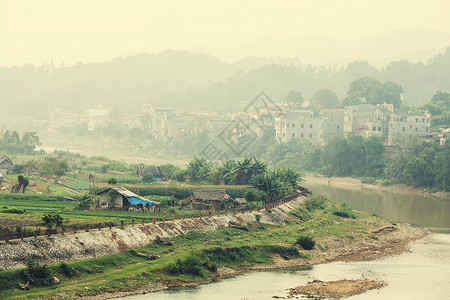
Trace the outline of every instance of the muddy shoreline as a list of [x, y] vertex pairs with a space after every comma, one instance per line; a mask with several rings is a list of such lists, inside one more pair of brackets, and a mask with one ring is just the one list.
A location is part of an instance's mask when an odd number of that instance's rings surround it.
[[450, 192], [445, 192], [441, 191], [430, 193], [427, 189], [414, 187], [403, 184], [398, 184], [385, 186], [380, 183], [372, 184], [368, 183], [364, 183], [360, 180], [355, 178], [349, 177], [330, 177], [318, 176], [310, 174], [306, 174], [302, 179], [307, 183], [313, 183], [333, 186], [334, 187], [339, 187], [352, 190], [360, 190], [361, 188], [377, 190], [384, 191], [407, 194], [413, 194], [438, 197], [439, 198], [450, 199]]

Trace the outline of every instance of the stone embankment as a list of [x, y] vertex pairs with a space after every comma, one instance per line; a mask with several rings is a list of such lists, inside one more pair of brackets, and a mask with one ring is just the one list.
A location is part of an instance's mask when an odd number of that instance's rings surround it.
[[28, 238], [24, 240], [15, 240], [8, 243], [0, 243], [0, 268], [5, 269], [23, 268], [26, 258], [36, 255], [44, 262], [49, 264], [66, 261], [80, 260], [113, 254], [134, 247], [142, 247], [153, 242], [158, 238], [167, 238], [197, 230], [213, 231], [225, 226], [254, 222], [256, 213], [261, 215], [261, 222], [275, 224], [281, 224], [291, 210], [303, 203], [304, 197], [300, 197], [268, 211], [257, 212], [224, 216], [179, 220], [171, 222], [130, 226], [123, 228], [102, 229], [63, 235], [55, 235], [48, 237]]

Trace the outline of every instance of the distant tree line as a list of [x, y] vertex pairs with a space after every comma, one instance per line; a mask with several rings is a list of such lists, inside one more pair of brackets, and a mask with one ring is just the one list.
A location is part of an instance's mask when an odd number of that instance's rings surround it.
[[11, 154], [30, 154], [34, 153], [37, 147], [41, 145], [39, 138], [36, 134], [36, 132], [26, 132], [20, 137], [19, 133], [16, 131], [5, 130], [7, 131], [0, 132], [0, 153], [3, 152]]
[[[347, 99], [345, 103], [354, 103], [364, 98], [367, 103], [374, 103], [386, 97], [396, 97], [399, 91], [398, 85], [402, 87], [405, 99], [415, 105], [421, 105], [424, 99], [429, 99], [437, 90], [450, 90], [450, 46], [442, 54], [438, 54], [427, 62], [394, 61], [383, 68], [377, 68], [364, 61], [354, 61], [343, 67], [333, 66], [328, 67], [296, 64], [289, 61], [280, 62], [254, 58], [255, 63], [251, 65], [241, 62], [229, 64], [210, 56], [178, 51], [165, 51], [159, 54], [143, 54], [115, 59], [107, 63], [79, 63], [71, 67], [47, 64], [42, 66], [25, 65], [20, 67], [0, 68], [0, 99], [7, 99], [2, 104], [0, 115], [6, 117], [28, 115], [40, 119], [49, 119], [47, 108], [51, 106], [70, 111], [81, 113], [93, 105], [99, 104], [117, 107], [121, 110], [133, 110], [152, 99], [152, 105], [185, 109], [204, 109], [224, 112], [235, 110], [244, 99], [252, 100], [259, 91], [263, 90], [274, 99], [282, 99], [291, 91], [302, 92], [302, 97], [292, 92], [288, 100], [294, 103], [313, 98], [319, 100], [323, 95], [315, 95], [316, 91], [325, 90], [333, 91], [339, 99]], [[372, 78], [366, 82], [371, 86], [364, 94], [346, 94], [349, 84], [360, 78]]]

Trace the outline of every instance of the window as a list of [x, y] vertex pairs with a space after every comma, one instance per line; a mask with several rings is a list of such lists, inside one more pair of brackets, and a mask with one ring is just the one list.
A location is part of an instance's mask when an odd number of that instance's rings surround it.
[[418, 122], [418, 118], [414, 119], [417, 121], [415, 122]]
[[285, 137], [285, 133], [283, 133], [283, 137]]
[[309, 128], [313, 128], [313, 126], [314, 125], [310, 124]]
[[288, 124], [287, 122], [286, 127], [289, 128], [289, 123]]
[[341, 129], [340, 128], [339, 124], [338, 126], [337, 124], [337, 130]]
[[292, 133], [292, 137], [295, 137], [295, 135], [296, 134]]
[[418, 128], [416, 126], [415, 131], [416, 132], [418, 132]]
[[305, 137], [304, 136], [303, 132], [301, 135], [301, 138]]
[[405, 132], [406, 132], [406, 128], [404, 127], [402, 127], [402, 131]]
[[378, 126], [378, 131], [381, 131], [381, 126]]
[[372, 130], [375, 131], [376, 131], [376, 126], [373, 126]]
[[422, 119], [422, 122], [425, 122], [425, 119]]
[[295, 124], [293, 122], [292, 127], [293, 128], [295, 128]]
[[301, 128], [304, 128], [304, 124], [301, 124]]
[[309, 138], [312, 138], [312, 134], [309, 134]]

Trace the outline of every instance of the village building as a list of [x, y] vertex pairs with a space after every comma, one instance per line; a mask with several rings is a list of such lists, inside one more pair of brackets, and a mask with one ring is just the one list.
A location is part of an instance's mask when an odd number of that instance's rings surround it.
[[13, 162], [10, 158], [5, 155], [4, 155], [0, 157], [0, 174], [4, 174], [8, 173], [12, 171], [14, 167], [14, 163]]
[[408, 111], [396, 109], [390, 104], [383, 103], [376, 106], [367, 104], [345, 107], [344, 124], [345, 134], [357, 134], [365, 138], [372, 136], [378, 136], [382, 138], [386, 146], [404, 151], [408, 151], [414, 147], [419, 142], [429, 140], [433, 140], [430, 136], [430, 114], [412, 114]]
[[216, 210], [225, 209], [238, 208], [247, 204], [246, 200], [242, 198], [234, 199], [229, 196], [224, 189], [211, 189], [207, 190], [194, 190], [192, 195], [180, 201], [180, 204], [184, 207], [199, 210], [203, 210], [212, 211]]
[[318, 119], [314, 117], [313, 111], [307, 110], [293, 110], [283, 112], [279, 117], [275, 118], [275, 122], [276, 138], [278, 142], [286, 143], [287, 142], [294, 138], [298, 138], [307, 140], [311, 144], [318, 144]]
[[115, 186], [106, 189], [98, 193], [100, 197], [97, 204], [97, 208], [102, 209], [107, 209], [122, 210], [153, 211], [159, 209], [160, 203], [155, 201], [151, 201], [132, 192], [123, 187]]
[[359, 133], [365, 130], [368, 130], [368, 124], [371, 120], [376, 107], [370, 104], [363, 104], [359, 105], [345, 107], [344, 114], [344, 131], [346, 135], [353, 133]]
[[395, 146], [404, 151], [409, 151], [417, 144], [427, 139], [430, 135], [430, 114], [409, 114], [407, 111], [401, 112], [391, 115], [389, 124], [388, 145]]
[[325, 144], [329, 141], [339, 136], [344, 136], [344, 109], [322, 109], [319, 114], [318, 139], [320, 144]]

